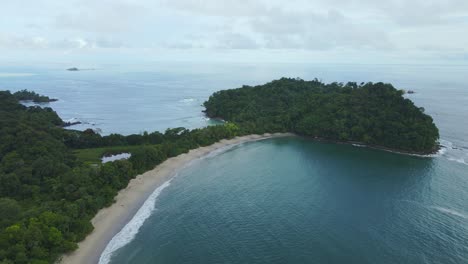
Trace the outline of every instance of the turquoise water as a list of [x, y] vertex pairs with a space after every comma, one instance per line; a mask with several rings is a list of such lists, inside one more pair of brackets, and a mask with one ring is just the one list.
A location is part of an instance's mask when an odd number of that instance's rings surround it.
[[154, 210], [147, 219], [129, 223], [129, 227], [140, 229], [136, 235], [125, 233], [114, 239], [121, 249], [105, 252], [111, 263], [468, 263], [468, 76], [468, 66], [368, 65], [324, 65], [284, 64], [262, 65], [234, 64], [179, 64], [175, 63], [126, 67], [107, 65], [94, 71], [68, 72], [60, 68], [0, 68], [0, 89], [31, 89], [61, 100], [50, 104], [63, 119], [83, 121], [76, 129], [94, 128], [103, 134], [116, 133], [130, 134], [182, 126], [193, 128], [214, 123], [204, 118], [200, 104], [215, 90], [263, 83], [284, 76], [311, 79], [316, 77], [326, 81], [389, 81], [399, 88], [415, 90], [415, 94], [407, 96], [432, 115], [441, 133], [442, 152], [429, 159], [395, 154], [353, 146], [326, 144], [295, 138], [268, 140], [246, 144], [214, 154], [195, 162], [157, 192], [142, 210]]
[[348, 146], [312, 142], [304, 139], [283, 138], [245, 144], [199, 161], [182, 171], [159, 196], [153, 213], [141, 227], [139, 232], [131, 242], [114, 253], [111, 263], [465, 263], [468, 259], [468, 205], [464, 198], [468, 197], [468, 180], [466, 173], [466, 165], [453, 163], [444, 159], [419, 158]]

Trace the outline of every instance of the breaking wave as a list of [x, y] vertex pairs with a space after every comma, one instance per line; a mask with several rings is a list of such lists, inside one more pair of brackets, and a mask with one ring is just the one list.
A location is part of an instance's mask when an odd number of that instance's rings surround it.
[[442, 145], [441, 151], [439, 156], [444, 156], [447, 160], [455, 162], [462, 164], [468, 165], [468, 152], [467, 152], [465, 147], [461, 146], [462, 147], [454, 145], [451, 141], [441, 139], [440, 141], [441, 147]]
[[466, 219], [468, 219], [468, 215], [462, 213], [451, 209], [437, 206], [432, 206], [430, 207], [441, 212]]
[[[144, 223], [152, 214], [156, 210], [155, 205], [158, 197], [162, 191], [170, 185], [172, 178], [157, 188], [148, 198], [130, 221], [124, 226], [122, 230], [113, 237], [102, 253], [99, 260], [99, 264], [106, 264], [110, 263], [111, 258], [114, 252], [131, 242], [135, 237]], [[241, 145], [246, 142], [240, 142], [237, 144], [233, 144], [219, 148], [189, 162], [179, 169], [179, 171], [192, 165], [204, 159], [213, 157], [225, 152], [239, 145]], [[174, 178], [178, 175], [176, 174]]]
[[122, 230], [113, 237], [104, 250], [101, 255], [99, 260], [99, 264], [106, 264], [110, 262], [113, 253], [117, 250], [121, 248], [132, 241], [147, 218], [149, 218], [155, 209], [155, 203], [158, 197], [162, 191], [170, 185], [171, 180], [168, 180], [156, 189], [148, 198], [130, 221], [130, 222], [126, 224]]

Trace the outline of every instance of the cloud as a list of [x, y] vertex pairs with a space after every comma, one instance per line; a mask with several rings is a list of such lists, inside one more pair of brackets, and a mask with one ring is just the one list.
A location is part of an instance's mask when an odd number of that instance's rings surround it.
[[[241, 16], [237, 18], [229, 17], [220, 21], [221, 26], [217, 28], [212, 28], [212, 34], [203, 34], [181, 38], [195, 43], [193, 47], [237, 49], [293, 49], [320, 50], [340, 48], [371, 49], [379, 49], [383, 50], [395, 48], [386, 31], [370, 25], [364, 25], [354, 22], [352, 18], [348, 17], [336, 10], [329, 10], [325, 13], [296, 10], [287, 11], [279, 8], [269, 8], [260, 13], [263, 15], [253, 16]], [[177, 43], [177, 39], [170, 46], [188, 48], [192, 45], [185, 43]]]
[[50, 45], [49, 44], [48, 40], [43, 37], [37, 36], [30, 37], [22, 36], [23, 37], [17, 36], [4, 34], [0, 34], [0, 47], [12, 49], [20, 49], [24, 48], [29, 49], [42, 49], [46, 48]]
[[238, 17], [249, 16], [255, 16], [260, 14], [267, 9], [267, 5], [265, 5], [263, 1], [253, 0], [245, 0], [241, 1], [231, 0], [222, 0], [218, 1], [212, 0], [160, 0], [160, 6], [171, 9], [175, 9], [193, 14], [213, 16]]
[[55, 17], [55, 26], [61, 29], [76, 30], [87, 32], [110, 33], [130, 31], [134, 25], [134, 21], [136, 20], [145, 13], [145, 8], [128, 1], [116, 0], [110, 0], [90, 1], [86, 0], [84, 1], [80, 1], [76, 8], [67, 10], [66, 12], [60, 14]]
[[250, 37], [249, 36], [238, 33], [227, 33], [218, 37], [217, 45], [214, 47], [218, 48], [239, 49], [255, 49], [259, 48], [259, 46], [257, 42]]
[[60, 40], [50, 40], [44, 37], [40, 36], [29, 37], [27, 36], [5, 35], [0, 34], [0, 48], [15, 49], [43, 50], [57, 49], [60, 50], [75, 50], [98, 49], [117, 48], [121, 48], [125, 46], [120, 42], [113, 41], [108, 39], [88, 39], [79, 37], [62, 39]]
[[250, 26], [254, 32], [258, 33], [265, 41], [266, 47], [278, 49], [285, 48], [292, 49], [296, 48], [301, 49], [318, 49], [316, 50], [339, 48], [364, 48], [387, 49], [393, 47], [393, 45], [387, 36], [386, 32], [366, 25], [358, 25], [350, 18], [335, 10], [329, 10], [326, 14], [311, 12], [304, 12], [300, 11], [292, 12], [286, 12], [280, 9], [273, 9], [268, 16], [257, 18], [253, 18], [250, 22]]
[[443, 58], [442, 53], [468, 54], [468, 37], [465, 31], [468, 26], [468, 0], [462, 0], [389, 0], [385, 1], [365, 0], [247, 0], [240, 1], [228, 0], [76, 0], [65, 1], [47, 0], [19, 0], [3, 2], [0, 11], [0, 49], [29, 50], [86, 51], [126, 49], [135, 51], [164, 49], [177, 51], [195, 49], [218, 50], [237, 50], [258, 52], [262, 50], [296, 52], [333, 52], [338, 56], [344, 52], [363, 55], [377, 53], [403, 57], [414, 53]]

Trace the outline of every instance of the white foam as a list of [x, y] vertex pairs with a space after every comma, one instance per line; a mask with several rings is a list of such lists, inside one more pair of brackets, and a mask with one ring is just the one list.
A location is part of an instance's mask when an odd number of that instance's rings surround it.
[[453, 143], [449, 141], [444, 139], [440, 139], [440, 144], [444, 147], [452, 148], [453, 147]]
[[431, 206], [431, 208], [435, 209], [441, 212], [446, 213], [459, 217], [466, 219], [468, 219], [468, 215], [462, 213], [451, 209], [437, 206]]
[[68, 123], [81, 122], [79, 119], [75, 118], [71, 118], [67, 120], [64, 121]]
[[448, 157], [447, 159], [451, 161], [455, 161], [455, 162], [463, 164], [468, 165], [468, 164], [467, 160], [466, 162], [464, 158], [460, 158]]
[[[179, 175], [177, 173], [173, 178], [169, 180], [156, 189], [149, 197], [131, 220], [124, 227], [120, 232], [115, 235], [105, 248], [100, 257], [98, 264], [105, 264], [109, 263], [114, 252], [131, 242], [135, 237], [147, 218], [149, 218], [155, 209], [155, 204], [161, 191], [170, 185], [171, 180]], [[231, 144], [214, 150], [198, 158], [192, 160], [177, 170], [180, 171], [204, 159], [214, 157], [246, 142], [240, 142], [237, 144]], [[258, 141], [268, 138], [258, 138], [260, 139], [250, 141]]]
[[132, 156], [131, 155], [130, 153], [122, 153], [118, 154], [104, 157], [101, 158], [102, 163], [112, 162], [118, 160], [128, 159]]
[[443, 146], [439, 149], [439, 151], [434, 155], [438, 156], [441, 156], [445, 154], [447, 152], [448, 148]]
[[366, 145], [353, 143], [352, 145], [356, 147], [366, 147]]
[[113, 253], [117, 250], [121, 248], [131, 242], [135, 237], [141, 227], [144, 223], [152, 214], [155, 209], [155, 204], [159, 195], [164, 189], [170, 185], [171, 180], [168, 180], [156, 189], [149, 197], [135, 215], [123, 228], [120, 232], [116, 234], [108, 244], [102, 253], [99, 260], [99, 264], [106, 264], [110, 262]]
[[438, 156], [444, 156], [447, 160], [456, 162], [462, 164], [468, 165], [468, 154], [464, 148], [456, 146], [451, 142], [447, 140], [441, 139], [440, 142], [442, 147], [438, 154], [440, 155]]

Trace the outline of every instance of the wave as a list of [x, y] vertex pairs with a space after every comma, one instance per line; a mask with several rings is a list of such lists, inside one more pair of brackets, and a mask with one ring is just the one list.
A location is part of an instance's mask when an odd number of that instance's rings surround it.
[[468, 215], [462, 213], [451, 209], [437, 206], [432, 206], [429, 208], [432, 208], [441, 212], [445, 213], [459, 217], [466, 219], [468, 219]]
[[444, 139], [441, 139], [439, 140], [441, 145], [444, 147], [452, 148], [453, 147], [453, 143], [449, 141]]
[[441, 152], [439, 156], [444, 156], [447, 160], [452, 161], [463, 164], [468, 165], [468, 153], [465, 148], [466, 147], [461, 147], [457, 146], [453, 143], [447, 140], [442, 139], [440, 140], [441, 148]]
[[84, 123], [82, 121], [77, 118], [71, 118], [63, 121], [69, 123], [81, 122]]
[[74, 123], [79, 122], [79, 124], [84, 124], [88, 125], [95, 126], [98, 124], [92, 121], [88, 121], [83, 119], [72, 117], [74, 118], [66, 119], [68, 120], [63, 120], [64, 122], [69, 123]]
[[[149, 218], [156, 209], [155, 206], [157, 199], [161, 192], [170, 185], [171, 180], [175, 178], [179, 174], [175, 174], [175, 176], [157, 188], [148, 198], [130, 221], [123, 227], [121, 231], [114, 236], [108, 244], [102, 253], [99, 260], [98, 264], [107, 264], [109, 263], [114, 252], [128, 244], [135, 238], [144, 222]], [[177, 170], [180, 171], [204, 159], [218, 155], [236, 146], [236, 144], [223, 147], [210, 152], [208, 154], [192, 160]]]
[[[101, 255], [98, 264], [108, 264], [110, 261], [113, 253], [117, 250], [123, 247], [132, 241], [138, 233], [139, 230], [144, 223], [152, 214], [156, 209], [155, 204], [159, 195], [164, 189], [170, 185], [171, 180], [178, 176], [180, 173], [176, 173], [173, 178], [167, 181], [155, 190], [148, 198], [130, 221], [126, 224], [122, 230], [113, 237], [104, 250]], [[178, 169], [178, 172], [199, 162], [205, 159], [214, 157], [230, 150], [236, 147], [244, 144], [248, 142], [264, 140], [269, 138], [260, 138], [258, 139], [244, 142], [240, 142], [237, 144], [231, 144], [214, 150], [200, 157], [193, 159]]]
[[455, 161], [455, 162], [463, 164], [468, 165], [468, 163], [464, 158], [460, 158], [448, 157], [447, 159], [451, 161]]
[[156, 189], [148, 198], [130, 221], [124, 226], [122, 230], [113, 237], [104, 250], [101, 255], [99, 260], [99, 264], [105, 264], [109, 263], [114, 252], [119, 249], [131, 242], [135, 237], [141, 227], [144, 223], [152, 214], [155, 209], [155, 204], [160, 193], [166, 188], [170, 185], [171, 180], [168, 180]]
[[463, 213], [449, 208], [438, 206], [433, 205], [431, 206], [426, 205], [420, 202], [409, 200], [398, 200], [399, 202], [403, 202], [413, 204], [421, 207], [427, 209], [433, 209], [443, 213], [449, 214], [455, 216], [466, 219], [468, 219], [468, 215]]
[[442, 146], [436, 154], [433, 155], [438, 156], [442, 156], [447, 153], [448, 148], [443, 146]]

